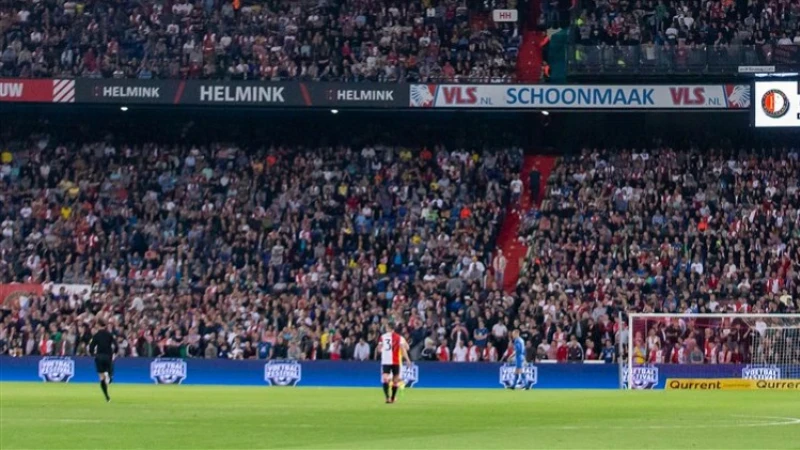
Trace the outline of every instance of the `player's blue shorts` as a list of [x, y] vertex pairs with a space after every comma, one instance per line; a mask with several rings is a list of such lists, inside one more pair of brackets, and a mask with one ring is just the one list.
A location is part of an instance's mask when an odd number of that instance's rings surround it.
[[522, 369], [524, 366], [525, 361], [524, 358], [521, 358], [517, 357], [516, 359], [515, 357], [515, 367], [518, 369]]

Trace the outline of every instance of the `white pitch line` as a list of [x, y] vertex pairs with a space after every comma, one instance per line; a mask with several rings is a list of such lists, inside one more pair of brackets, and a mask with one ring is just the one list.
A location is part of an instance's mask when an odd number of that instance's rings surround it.
[[685, 425], [639, 425], [633, 424], [626, 426], [566, 426], [546, 427], [564, 430], [599, 429], [623, 429], [628, 430], [634, 427], [637, 429], [699, 429], [722, 428], [753, 427], [785, 426], [800, 425], [800, 418], [765, 416], [740, 416], [736, 415], [730, 417], [745, 418], [756, 420], [768, 420], [765, 422], [745, 422], [725, 423], [707, 424]]
[[[29, 422], [64, 423], [75, 423], [98, 424], [104, 424], [123, 423], [128, 424], [135, 423], [139, 424], [144, 423], [150, 423], [145, 421], [133, 419], [121, 420], [93, 419], [73, 418], [34, 418], [5, 417], [0, 418], [0, 422], [16, 422], [20, 423]], [[181, 424], [181, 422], [169, 421], [157, 421], [154, 425], [174, 425]]]

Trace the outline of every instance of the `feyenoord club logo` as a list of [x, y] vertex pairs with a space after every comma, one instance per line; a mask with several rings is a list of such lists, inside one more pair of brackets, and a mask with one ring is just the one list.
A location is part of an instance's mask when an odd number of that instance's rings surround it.
[[75, 375], [75, 366], [74, 362], [71, 358], [63, 357], [44, 357], [39, 361], [38, 370], [39, 377], [46, 382], [67, 382]]
[[775, 89], [771, 89], [764, 94], [761, 99], [761, 107], [763, 112], [768, 116], [775, 119], [783, 117], [788, 112], [790, 105], [789, 99], [782, 91]]
[[179, 384], [187, 378], [187, 363], [181, 359], [175, 358], [160, 358], [151, 362], [150, 369], [150, 377], [154, 380], [156, 384]]
[[301, 380], [302, 368], [300, 364], [296, 361], [290, 360], [284, 361], [270, 361], [265, 364], [264, 369], [264, 378], [267, 384], [271, 386], [295, 386]]

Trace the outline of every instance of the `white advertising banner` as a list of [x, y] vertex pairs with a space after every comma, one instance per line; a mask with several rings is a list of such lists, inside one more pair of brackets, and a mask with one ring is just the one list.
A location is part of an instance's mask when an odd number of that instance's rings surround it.
[[494, 22], [518, 22], [518, 11], [515, 9], [496, 9], [492, 11], [492, 13]]
[[417, 84], [410, 86], [410, 106], [418, 108], [473, 108], [540, 109], [746, 109], [750, 107], [751, 94], [749, 85], [617, 85], [453, 85]]

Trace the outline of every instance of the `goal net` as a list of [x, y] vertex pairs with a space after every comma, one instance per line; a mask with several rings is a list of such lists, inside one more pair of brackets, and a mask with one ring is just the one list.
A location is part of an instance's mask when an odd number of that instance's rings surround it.
[[[726, 384], [735, 385], [734, 380], [800, 380], [800, 314], [734, 314], [730, 315], [692, 314], [631, 314], [628, 318], [628, 333], [626, 345], [621, 348], [622, 357], [621, 378], [623, 387], [635, 389], [648, 389], [669, 387], [667, 380], [695, 380], [699, 383], [684, 383], [684, 386], [700, 386], [703, 380], [724, 380]], [[681, 386], [680, 381], [673, 381], [673, 386]], [[739, 386], [745, 386], [748, 382], [739, 382]]]

